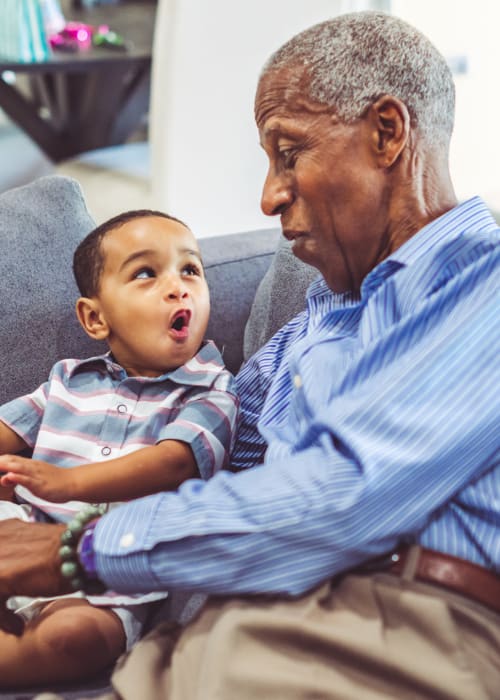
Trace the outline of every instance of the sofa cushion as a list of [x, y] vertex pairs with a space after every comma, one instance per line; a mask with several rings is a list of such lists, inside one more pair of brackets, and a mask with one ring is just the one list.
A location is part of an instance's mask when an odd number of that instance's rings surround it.
[[274, 257], [270, 266], [259, 285], [245, 329], [243, 351], [245, 361], [261, 347], [285, 324], [305, 308], [305, 295], [309, 284], [320, 275], [316, 269], [302, 262], [293, 255], [290, 242], [281, 237]]
[[279, 229], [271, 229], [245, 232], [202, 239], [199, 242], [211, 297], [211, 314], [206, 336], [216, 342], [230, 371], [237, 372], [243, 360], [243, 337], [246, 324], [258, 285], [273, 259], [279, 236]]
[[80, 240], [95, 226], [87, 210], [80, 188], [74, 180], [56, 176], [47, 176], [28, 185], [8, 191], [0, 195], [0, 239], [3, 250], [0, 259], [0, 321], [2, 381], [0, 385], [0, 403], [32, 390], [45, 380], [53, 363], [63, 357], [83, 357], [99, 352], [98, 344], [87, 337], [76, 320], [74, 306], [78, 293], [71, 271], [73, 251]]

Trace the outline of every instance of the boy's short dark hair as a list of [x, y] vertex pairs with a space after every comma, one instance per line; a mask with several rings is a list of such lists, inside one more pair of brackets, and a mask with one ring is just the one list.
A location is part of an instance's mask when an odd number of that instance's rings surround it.
[[81, 296], [86, 297], [96, 296], [99, 290], [100, 280], [105, 261], [102, 250], [101, 243], [106, 234], [131, 220], [150, 217], [162, 217], [179, 223], [187, 228], [189, 228], [184, 222], [172, 216], [160, 211], [147, 209], [132, 210], [116, 215], [98, 226], [87, 235], [76, 248], [73, 258], [73, 273]]

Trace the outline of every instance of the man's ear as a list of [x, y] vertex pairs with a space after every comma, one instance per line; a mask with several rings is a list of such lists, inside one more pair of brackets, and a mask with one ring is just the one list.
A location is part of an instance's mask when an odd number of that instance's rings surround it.
[[76, 303], [76, 315], [81, 325], [87, 334], [92, 338], [96, 340], [103, 340], [107, 338], [109, 334], [109, 327], [101, 310], [97, 299], [93, 298], [80, 297]]
[[369, 112], [373, 127], [373, 144], [380, 166], [387, 168], [391, 167], [397, 160], [408, 141], [410, 130], [410, 116], [406, 105], [398, 98], [388, 95], [384, 95], [371, 105]]

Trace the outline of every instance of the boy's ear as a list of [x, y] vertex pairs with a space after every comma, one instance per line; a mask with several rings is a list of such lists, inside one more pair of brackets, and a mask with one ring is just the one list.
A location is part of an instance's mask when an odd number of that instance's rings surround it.
[[80, 297], [76, 303], [76, 315], [81, 325], [87, 334], [92, 338], [96, 340], [103, 340], [107, 338], [109, 334], [109, 327], [102, 313], [97, 299], [93, 298]]

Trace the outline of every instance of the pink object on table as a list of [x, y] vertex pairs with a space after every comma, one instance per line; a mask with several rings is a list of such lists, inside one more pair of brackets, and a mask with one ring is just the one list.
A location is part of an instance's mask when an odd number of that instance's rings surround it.
[[[57, 49], [74, 51], [90, 49], [92, 42], [92, 37], [97, 28], [83, 23], [70, 21], [66, 23], [63, 29], [59, 32], [49, 37], [49, 41], [52, 48]], [[110, 30], [107, 26], [105, 30]]]

